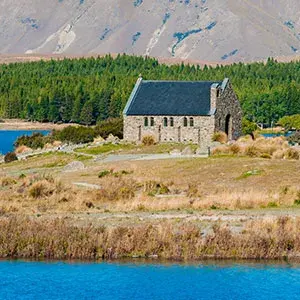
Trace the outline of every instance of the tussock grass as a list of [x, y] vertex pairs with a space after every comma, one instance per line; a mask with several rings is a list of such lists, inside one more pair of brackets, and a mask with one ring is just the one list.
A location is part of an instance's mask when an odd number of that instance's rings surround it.
[[214, 136], [213, 134], [212, 140], [223, 144], [227, 143], [228, 139], [227, 134], [224, 132], [219, 131], [219, 132], [214, 133]]
[[24, 145], [20, 145], [22, 146], [18, 146], [15, 151], [16, 154], [22, 154], [27, 152], [31, 152], [32, 150], [32, 149]]
[[149, 135], [150, 136], [144, 136], [142, 140], [142, 144], [146, 146], [150, 146], [155, 144], [155, 140], [154, 137]]
[[290, 147], [285, 137], [281, 136], [281, 137], [272, 138], [268, 139], [263, 137], [259, 137], [255, 140], [245, 137], [240, 138], [238, 141], [228, 145], [223, 145], [215, 148], [212, 152], [213, 155], [220, 155], [224, 154], [229, 155], [243, 155], [251, 157], [258, 157], [270, 159], [288, 159], [299, 160], [300, 155], [298, 150], [294, 148]]
[[90, 260], [105, 259], [117, 259], [129, 257], [149, 257], [156, 256], [163, 259], [176, 260], [194, 260], [210, 258], [219, 259], [275, 259], [298, 258], [300, 250], [300, 220], [286, 217], [261, 221], [248, 221], [241, 233], [234, 232], [228, 224], [221, 225], [216, 223], [210, 232], [205, 233], [195, 224], [188, 222], [165, 221], [155, 225], [145, 224], [134, 226], [118, 226], [114, 227], [100, 226], [76, 226], [59, 219], [43, 221], [26, 218], [12, 217], [0, 220], [0, 258], [7, 258], [56, 259], [86, 259]]
[[[236, 157], [222, 157], [224, 158], [166, 160], [153, 163], [153, 161], [137, 161], [119, 162], [95, 165], [87, 165], [87, 170], [73, 172], [67, 175], [47, 169], [47, 172], [51, 172], [52, 176], [33, 175], [29, 172], [17, 171], [15, 166], [5, 167], [5, 174], [15, 174], [0, 176], [0, 209], [4, 212], [32, 213], [81, 212], [116, 212], [139, 211], [197, 210], [228, 209], [232, 210], [249, 209], [266, 209], [270, 207], [269, 203], [276, 203], [277, 208], [293, 207], [297, 198], [297, 193], [300, 189], [298, 177], [300, 162], [292, 160], [269, 160], [258, 158]], [[73, 182], [83, 182], [100, 187], [96, 190], [74, 186]], [[109, 174], [98, 177], [105, 169]], [[284, 194], [282, 190], [288, 186], [287, 190]], [[37, 158], [38, 163], [42, 162]]]

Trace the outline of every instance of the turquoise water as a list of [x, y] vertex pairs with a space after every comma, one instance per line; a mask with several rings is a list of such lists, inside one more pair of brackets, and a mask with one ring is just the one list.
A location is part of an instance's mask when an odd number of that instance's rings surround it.
[[5, 154], [13, 150], [14, 148], [14, 146], [13, 145], [17, 138], [23, 135], [31, 135], [36, 132], [39, 132], [46, 135], [47, 133], [48, 135], [49, 131], [41, 130], [0, 130], [0, 154]]
[[284, 136], [287, 137], [292, 135], [294, 133], [290, 131], [291, 132], [284, 133], [286, 134], [278, 133], [266, 133], [260, 134], [263, 136], [267, 138], [271, 138], [280, 136]]
[[300, 299], [300, 265], [247, 264], [228, 263], [188, 265], [133, 264], [109, 263], [90, 264], [78, 263], [51, 263], [12, 261], [1, 261], [0, 266], [0, 299]]

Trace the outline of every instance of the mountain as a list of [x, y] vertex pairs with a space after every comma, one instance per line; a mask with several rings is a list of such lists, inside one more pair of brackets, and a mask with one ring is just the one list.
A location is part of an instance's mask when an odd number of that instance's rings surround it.
[[50, 54], [79, 55], [113, 53], [123, 53], [154, 56], [155, 57], [217, 62], [250, 61], [278, 56], [282, 57], [300, 54], [300, 0], [294, 0], [47, 0], [2, 0], [0, 6], [0, 54]]

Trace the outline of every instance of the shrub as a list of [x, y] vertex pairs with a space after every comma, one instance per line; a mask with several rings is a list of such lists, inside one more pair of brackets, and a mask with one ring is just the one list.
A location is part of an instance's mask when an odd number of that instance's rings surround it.
[[299, 130], [300, 128], [300, 114], [298, 114], [299, 115], [286, 116], [282, 118], [278, 121], [278, 124], [285, 128], [287, 130], [294, 129]]
[[159, 183], [155, 181], [148, 181], [144, 183], [144, 192], [148, 193], [148, 195], [166, 194], [168, 194], [170, 191], [168, 187], [165, 184]]
[[187, 195], [189, 198], [196, 197], [198, 194], [199, 193], [197, 185], [193, 184], [189, 184], [188, 187], [187, 191]]
[[293, 135], [292, 135], [288, 137], [288, 139], [289, 143], [294, 144], [300, 144], [300, 131], [295, 132]]
[[253, 132], [255, 132], [256, 131], [258, 127], [256, 123], [250, 121], [245, 118], [243, 118], [242, 123], [242, 133], [245, 135], [251, 135], [253, 138]]
[[211, 154], [214, 155], [225, 155], [230, 154], [230, 150], [228, 146], [224, 145], [217, 147], [212, 150]]
[[10, 186], [15, 184], [17, 183], [16, 180], [10, 177], [2, 177], [0, 183], [1, 181], [1, 186], [4, 187]]
[[128, 200], [134, 198], [135, 194], [134, 190], [130, 187], [129, 186], [125, 186], [123, 187], [118, 191], [119, 197], [119, 198]]
[[99, 122], [98, 124], [95, 128], [95, 136], [100, 136], [105, 139], [111, 134], [121, 139], [123, 138], [123, 119], [121, 118], [112, 118], [107, 120]]
[[248, 146], [245, 150], [245, 154], [250, 157], [257, 157], [259, 155], [259, 151], [258, 151], [257, 147], [253, 146], [255, 145], [252, 145]]
[[241, 152], [241, 148], [238, 144], [234, 143], [235, 144], [230, 145], [229, 149], [231, 150], [229, 151], [236, 155], [240, 153]]
[[46, 196], [48, 194], [47, 189], [47, 182], [45, 181], [39, 181], [41, 182], [36, 182], [30, 187], [29, 191], [29, 195], [34, 198], [36, 199], [42, 197], [42, 196]]
[[220, 132], [215, 132], [212, 138], [213, 141], [218, 142], [223, 144], [227, 143], [228, 139], [227, 134], [223, 132], [219, 131]]
[[155, 144], [155, 140], [153, 136], [144, 136], [142, 140], [142, 143], [146, 146], [150, 146]]
[[113, 173], [113, 170], [104, 170], [100, 171], [100, 173], [98, 174], [98, 178], [102, 178], [107, 176]]
[[291, 149], [286, 150], [284, 156], [285, 159], [299, 160], [299, 158], [300, 156], [298, 151], [294, 149], [290, 148]]
[[25, 146], [29, 148], [34, 149], [43, 148], [47, 143], [51, 143], [53, 138], [51, 137], [53, 136], [44, 136], [43, 134], [39, 133], [35, 133], [31, 135], [24, 135], [20, 137], [15, 141], [14, 146], [17, 148], [21, 146]]
[[5, 163], [9, 163], [15, 161], [19, 160], [18, 159], [16, 153], [12, 152], [10, 152], [6, 154], [4, 158]]
[[70, 142], [76, 144], [84, 143], [88, 143], [93, 141], [95, 136], [95, 132], [93, 128], [89, 127], [81, 127], [69, 126], [59, 131], [53, 131], [53, 136], [54, 140], [58, 140], [64, 142]]

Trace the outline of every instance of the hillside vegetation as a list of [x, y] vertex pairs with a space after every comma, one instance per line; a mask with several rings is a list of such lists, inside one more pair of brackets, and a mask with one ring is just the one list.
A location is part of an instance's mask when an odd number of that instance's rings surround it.
[[63, 122], [75, 122], [89, 125], [108, 118], [120, 116], [139, 74], [142, 74], [144, 79], [162, 80], [222, 80], [226, 77], [230, 78], [241, 102], [245, 116], [251, 120], [271, 124], [286, 115], [300, 114], [300, 62], [278, 63], [270, 58], [267, 63], [255, 63], [246, 65], [241, 63], [228, 66], [206, 67], [202, 70], [199, 66], [171, 65], [159, 64], [156, 59], [122, 55], [115, 58], [108, 56], [100, 58], [65, 59], [61, 61], [45, 61], [26, 63], [18, 63], [0, 66], [0, 118], [23, 118], [40, 121]]

